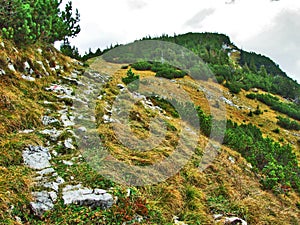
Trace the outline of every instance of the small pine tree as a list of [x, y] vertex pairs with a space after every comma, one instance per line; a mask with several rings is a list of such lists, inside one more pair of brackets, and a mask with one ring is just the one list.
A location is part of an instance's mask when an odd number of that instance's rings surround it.
[[133, 81], [138, 81], [139, 79], [139, 75], [135, 75], [132, 71], [131, 67], [127, 72], [127, 77], [122, 78], [122, 80], [127, 86], [128, 84], [128, 88], [131, 92], [132, 91], [138, 90], [139, 86], [139, 82], [135, 82]]
[[78, 48], [74, 47], [76, 46], [71, 47], [70, 42], [69, 43], [68, 39], [65, 39], [63, 44], [60, 46], [60, 50], [63, 54], [75, 59], [80, 60], [82, 59], [81, 55], [79, 53]]
[[33, 43], [39, 40], [51, 43], [59, 40], [63, 40], [67, 37], [75, 37], [80, 31], [78, 10], [76, 10], [74, 17], [73, 13], [72, 2], [68, 2], [65, 7], [65, 10], [61, 11], [60, 6], [63, 0], [40, 0], [36, 1], [22, 0], [0, 0], [2, 9], [0, 9], [0, 30], [2, 31], [2, 35], [6, 38], [14, 40], [18, 44], [28, 44]]

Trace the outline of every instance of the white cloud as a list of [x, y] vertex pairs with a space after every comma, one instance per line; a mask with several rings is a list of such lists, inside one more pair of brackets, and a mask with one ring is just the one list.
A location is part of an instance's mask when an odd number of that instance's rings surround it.
[[300, 48], [300, 10], [282, 10], [275, 18], [270, 26], [265, 27], [264, 31], [258, 34], [252, 38], [242, 43], [247, 47], [247, 50], [251, 50], [265, 54], [273, 59], [284, 71], [288, 73], [289, 76], [300, 81], [300, 54], [299, 56]]
[[185, 26], [193, 28], [200, 28], [202, 27], [202, 23], [204, 20], [215, 12], [215, 9], [209, 8], [208, 9], [204, 9], [199, 12], [195, 15], [189, 20], [184, 24]]
[[128, 5], [130, 9], [141, 9], [145, 7], [146, 5], [147, 7], [147, 3], [145, 1], [139, 0], [128, 0]]

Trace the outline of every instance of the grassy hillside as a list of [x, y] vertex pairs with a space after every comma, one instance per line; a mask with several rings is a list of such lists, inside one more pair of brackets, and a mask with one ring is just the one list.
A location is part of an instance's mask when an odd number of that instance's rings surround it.
[[[258, 158], [254, 159], [249, 158], [242, 149], [245, 148], [246, 153], [256, 149], [256, 146], [273, 139], [278, 143], [273, 142], [275, 151], [282, 149], [283, 153], [278, 154], [293, 157], [287, 161], [296, 163], [293, 167], [298, 168], [294, 153], [299, 153], [299, 146], [297, 142], [299, 132], [282, 129], [276, 123], [276, 117], [281, 114], [273, 110], [269, 106], [246, 97], [251, 91], [242, 91], [236, 95], [232, 95], [228, 89], [218, 84], [214, 84], [209, 81], [205, 81], [207, 86], [213, 86], [223, 90], [226, 98], [236, 104], [239, 107], [227, 105], [227, 119], [243, 126], [230, 130], [232, 125], [228, 125], [227, 132], [234, 132], [239, 128], [241, 133], [235, 138], [240, 140], [225, 139], [225, 144], [212, 165], [203, 172], [199, 172], [198, 168], [204, 148], [207, 143], [205, 132], [199, 137], [199, 145], [193, 158], [176, 176], [152, 188], [139, 188], [143, 196], [147, 196], [149, 206], [158, 209], [163, 215], [162, 222], [164, 217], [170, 222], [172, 215], [177, 215], [188, 224], [213, 224], [212, 215], [218, 213], [228, 215], [233, 214], [245, 219], [251, 224], [265, 224], [269, 223], [278, 224], [297, 224], [299, 213], [298, 205], [299, 195], [297, 188], [286, 195], [283, 184], [272, 186], [272, 178], [265, 168], [270, 167]], [[162, 160], [172, 152], [172, 143], [176, 142], [176, 133], [181, 129], [177, 118], [172, 115], [172, 109], [163, 106], [162, 102], [158, 102], [151, 98], [149, 99], [156, 105], [164, 109], [163, 117], [170, 126], [166, 134], [166, 140], [158, 147], [144, 153], [138, 153], [121, 145], [113, 133], [113, 125], [109, 123], [103, 123], [103, 117], [120, 92], [117, 84], [122, 83], [122, 78], [126, 77], [129, 67], [118, 65], [124, 68], [119, 70], [113, 75], [112, 79], [103, 91], [103, 97], [99, 102], [99, 132], [112, 155], [120, 160], [131, 164], [147, 166], [155, 161]], [[149, 119], [158, 114], [142, 104], [137, 104], [133, 111], [138, 115], [132, 115], [130, 124], [133, 133], [142, 139], [147, 137]], [[205, 102], [205, 95], [197, 89], [197, 84], [188, 76], [175, 79], [175, 84], [189, 93], [194, 103], [204, 109], [204, 113], [209, 113], [209, 108]], [[99, 71], [104, 70], [108, 73], [116, 70], [118, 64], [107, 63], [100, 58], [90, 60], [92, 68]], [[288, 221], [279, 219], [283, 216], [277, 207], [285, 201], [284, 199], [289, 199], [291, 205], [294, 209], [287, 214]], [[139, 74], [140, 79], [154, 77], [156, 72], [131, 69], [134, 74]], [[165, 185], [175, 192], [166, 200]], [[249, 116], [249, 112], [257, 110], [257, 105], [262, 112], [258, 115]], [[247, 139], [251, 133], [254, 137], [252, 145], [247, 147]], [[248, 125], [253, 127], [255, 134], [245, 130]], [[263, 147], [262, 152], [266, 153], [264, 159], [268, 160], [268, 150]], [[296, 170], [296, 181], [300, 170]], [[245, 132], [245, 139], [240, 135]], [[247, 191], [246, 198], [242, 193]], [[291, 150], [284, 150], [285, 146]], [[278, 211], [273, 214], [271, 210]], [[277, 128], [280, 132], [274, 132]], [[162, 188], [163, 191], [156, 192]], [[255, 164], [260, 162], [264, 164]], [[285, 100], [280, 97], [281, 101]], [[247, 158], [248, 162], [243, 158]]]
[[[202, 34], [189, 34], [172, 37], [163, 36], [157, 39], [170, 41], [185, 46], [201, 57], [220, 83], [213, 82], [209, 76], [201, 80], [193, 79], [187, 71], [161, 63], [139, 61], [134, 65], [123, 61], [129, 56], [109, 54], [88, 60], [89, 68], [83, 68], [79, 62], [62, 55], [50, 45], [38, 44], [19, 49], [7, 40], [0, 40], [0, 108], [0, 224], [160, 224], [181, 224], [177, 220], [189, 225], [200, 224], [225, 224], [226, 218], [238, 217], [250, 224], [300, 224], [300, 163], [300, 132], [298, 128], [299, 120], [299, 106], [293, 101], [299, 90], [299, 85], [286, 76], [277, 65], [267, 58], [254, 53], [246, 53], [240, 50], [224, 35], [206, 33]], [[110, 171], [96, 171], [88, 158], [82, 157], [84, 150], [79, 142], [86, 141], [85, 136], [95, 133], [99, 136], [105, 148], [115, 159], [128, 165], [145, 168], [175, 155], [179, 157], [169, 167], [174, 169], [191, 146], [195, 144], [194, 152], [186, 162], [167, 179], [155, 184], [138, 187], [131, 185], [141, 174], [128, 174], [128, 185], [108, 179], [105, 173]], [[64, 182], [58, 185], [57, 198], [52, 209], [40, 216], [35, 216], [31, 204], [34, 199], [33, 192], [44, 190], [38, 183], [37, 172], [24, 164], [22, 153], [29, 146], [49, 146], [51, 156], [50, 165]], [[62, 188], [79, 184], [92, 189], [103, 188], [115, 197], [113, 207], [104, 210], [99, 207], [90, 207], [76, 204], [64, 205]], [[117, 121], [123, 119], [120, 105], [116, 106], [116, 101], [127, 89], [136, 90], [137, 86], [130, 86], [131, 80], [140, 80], [138, 87], [151, 92], [151, 86], [144, 79], [159, 79], [162, 90], [177, 94], [175, 98], [164, 99], [154, 95], [145, 96], [132, 92], [122, 103], [124, 107], [130, 104], [130, 98], [137, 99], [124, 122], [128, 127]], [[213, 123], [221, 128], [223, 123], [228, 126], [223, 130], [224, 141], [211, 162], [203, 161], [203, 156], [209, 155], [207, 146]], [[86, 131], [72, 120], [73, 116], [85, 119], [89, 114], [77, 114], [82, 109], [75, 104], [79, 98], [81, 107], [91, 108], [97, 127]], [[189, 117], [191, 106], [195, 111], [201, 125], [192, 123]], [[180, 100], [179, 94], [185, 92], [193, 102], [189, 106]], [[145, 145], [141, 144], [135, 150], [133, 136], [141, 140], [147, 140]], [[216, 97], [220, 90], [223, 97], [212, 104], [206, 99]], [[45, 116], [58, 120], [53, 125], [42, 122]], [[85, 133], [81, 140], [75, 139], [79, 128]], [[60, 131], [54, 135], [42, 133], [50, 129]], [[125, 137], [126, 143], [122, 143], [116, 133]], [[52, 90], [66, 87], [63, 94]], [[181, 106], [184, 116], [175, 108], [176, 104]], [[90, 95], [95, 97], [94, 103], [86, 100]], [[156, 117], [163, 123], [150, 123]], [[150, 139], [151, 132], [157, 134], [158, 138]], [[176, 148], [179, 144], [182, 151], [177, 155]], [[290, 93], [281, 84], [289, 85]], [[168, 80], [163, 79], [167, 73]], [[62, 119], [65, 114], [67, 122]], [[148, 178], [155, 180], [155, 176]]]

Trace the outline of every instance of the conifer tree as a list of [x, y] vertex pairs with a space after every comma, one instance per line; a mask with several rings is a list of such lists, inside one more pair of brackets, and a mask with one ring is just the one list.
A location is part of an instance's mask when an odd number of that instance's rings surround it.
[[60, 6], [62, 4], [62, 0], [0, 0], [2, 8], [0, 10], [0, 27], [3, 37], [13, 39], [18, 44], [28, 44], [33, 43], [39, 40], [54, 44], [55, 41], [63, 40], [68, 37], [75, 37], [80, 31], [78, 10], [75, 11], [75, 15], [73, 15], [73, 11], [72, 2], [68, 2], [65, 7], [65, 10], [61, 11]]

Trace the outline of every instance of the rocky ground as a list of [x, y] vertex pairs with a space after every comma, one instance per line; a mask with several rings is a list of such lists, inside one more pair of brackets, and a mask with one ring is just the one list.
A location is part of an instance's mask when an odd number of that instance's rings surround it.
[[[34, 189], [39, 190], [32, 193], [34, 200], [30, 204], [34, 214], [41, 217], [47, 211], [53, 209], [55, 203], [57, 202], [58, 198], [62, 198], [65, 205], [72, 204], [85, 205], [93, 208], [98, 207], [105, 209], [111, 207], [114, 202], [114, 197], [105, 190], [97, 188], [93, 189], [87, 188], [81, 183], [76, 183], [76, 177], [70, 177], [70, 182], [66, 182], [58, 173], [54, 162], [57, 157], [63, 155], [54, 149], [64, 149], [64, 152], [72, 151], [75, 156], [77, 150], [76, 143], [77, 137], [74, 131], [76, 125], [75, 118], [82, 117], [70, 102], [75, 102], [79, 103], [84, 107], [89, 108], [89, 95], [98, 91], [97, 87], [105, 82], [109, 78], [96, 72], [91, 71], [84, 74], [85, 79], [80, 79], [81, 73], [75, 70], [70, 77], [63, 77], [46, 89], [47, 91], [51, 92], [56, 96], [57, 102], [44, 102], [48, 113], [41, 118], [42, 122], [46, 129], [42, 130], [28, 130], [20, 131], [25, 133], [36, 132], [46, 136], [48, 141], [42, 146], [33, 146], [31, 145], [24, 149], [23, 154], [24, 163], [29, 167], [35, 170], [36, 176], [35, 178]], [[70, 157], [60, 161], [65, 165], [69, 167], [79, 163], [82, 156], [80, 153], [78, 157]], [[82, 86], [85, 90], [76, 95], [73, 84]], [[81, 132], [87, 132], [86, 127], [77, 127], [77, 131]], [[53, 110], [53, 105], [59, 106], [60, 110]], [[88, 120], [92, 118], [84, 118]], [[91, 83], [93, 81], [95, 85]]]

